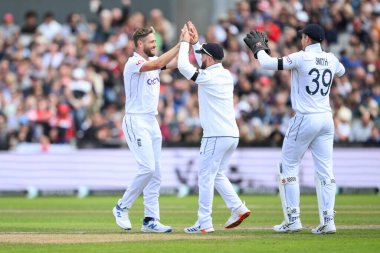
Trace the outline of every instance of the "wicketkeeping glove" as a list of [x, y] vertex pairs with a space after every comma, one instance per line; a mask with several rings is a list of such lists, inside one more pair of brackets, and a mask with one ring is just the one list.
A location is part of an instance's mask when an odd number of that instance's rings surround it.
[[256, 31], [252, 31], [244, 37], [244, 41], [249, 48], [250, 48], [254, 55], [257, 60], [257, 53], [261, 50], [265, 50], [269, 56], [270, 54], [270, 50], [267, 44], [268, 42], [268, 38], [265, 32]]

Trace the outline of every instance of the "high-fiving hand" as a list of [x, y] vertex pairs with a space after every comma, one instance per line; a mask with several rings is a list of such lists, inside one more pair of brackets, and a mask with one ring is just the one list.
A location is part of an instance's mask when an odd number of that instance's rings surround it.
[[191, 39], [190, 42], [192, 44], [196, 44], [198, 41], [199, 40], [198, 33], [194, 25], [190, 20], [189, 22], [188, 20], [187, 25]]
[[181, 42], [186, 41], [184, 42], [189, 42], [190, 44], [191, 40], [191, 39], [187, 25], [186, 23], [181, 30], [180, 41]]

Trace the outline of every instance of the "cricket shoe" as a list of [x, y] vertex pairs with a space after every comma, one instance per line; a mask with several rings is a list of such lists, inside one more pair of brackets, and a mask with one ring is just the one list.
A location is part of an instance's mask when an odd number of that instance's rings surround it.
[[131, 230], [132, 227], [129, 218], [128, 211], [127, 209], [123, 209], [118, 205], [116, 205], [113, 209], [113, 215], [115, 216], [116, 222], [118, 226], [125, 230]]
[[153, 219], [147, 222], [144, 221], [142, 225], [141, 230], [142, 232], [146, 232], [163, 233], [168, 233], [172, 231], [172, 227], [161, 224], [158, 219]]
[[213, 227], [210, 227], [205, 229], [201, 229], [200, 225], [196, 224], [192, 226], [184, 229], [184, 232], [187, 233], [191, 234], [200, 233], [208, 233], [213, 232], [215, 231]]
[[314, 234], [332, 234], [336, 232], [336, 227], [334, 222], [333, 220], [325, 224], [321, 224], [315, 228], [310, 231]]
[[228, 229], [230, 228], [234, 228], [240, 225], [244, 219], [246, 219], [251, 213], [251, 211], [246, 207], [245, 203], [242, 203], [237, 209], [233, 210], [230, 217], [225, 224], [224, 227]]
[[288, 223], [285, 221], [284, 221], [279, 225], [275, 225], [273, 228], [274, 231], [277, 232], [282, 233], [297, 232], [302, 230], [302, 225], [300, 219], [296, 219], [294, 222]]

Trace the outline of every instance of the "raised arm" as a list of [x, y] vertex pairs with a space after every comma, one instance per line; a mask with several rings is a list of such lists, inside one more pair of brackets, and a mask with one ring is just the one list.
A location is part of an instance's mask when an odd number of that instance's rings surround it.
[[168, 51], [157, 58], [157, 59], [150, 61], [147, 62], [141, 67], [140, 72], [144, 72], [148, 71], [161, 69], [165, 68], [168, 63], [173, 59], [175, 58], [178, 53], [179, 49], [179, 43], [172, 48]]
[[[191, 21], [188, 21], [187, 24], [186, 23], [189, 32], [190, 38], [190, 42], [192, 45], [194, 52], [196, 51], [194, 50], [198, 50], [202, 47], [201, 46], [199, 42], [199, 38], [198, 33], [194, 25]], [[201, 56], [200, 54], [195, 53], [195, 56], [198, 66], [200, 66], [202, 65]]]
[[292, 54], [285, 57], [286, 61], [282, 58], [276, 58], [270, 56], [270, 50], [267, 44], [268, 42], [268, 38], [265, 32], [257, 31], [252, 31], [244, 37], [244, 41], [249, 48], [250, 48], [253, 53], [255, 58], [259, 61], [260, 65], [265, 69], [272, 70], [287, 70], [295, 68], [297, 65], [295, 54]]
[[188, 56], [189, 50], [189, 45], [191, 40], [190, 35], [188, 29], [186, 25], [182, 28], [182, 42], [180, 43], [180, 47], [178, 61], [178, 68], [181, 73], [186, 79], [195, 81], [198, 75], [198, 69], [195, 68], [189, 61], [189, 54]]
[[[178, 60], [179, 56], [178, 55], [172, 59], [166, 66], [166, 69], [176, 69], [178, 66]], [[184, 38], [184, 32], [183, 32], [184, 30], [182, 29], [179, 40], [179, 43], [183, 41], [184, 40], [183, 36]]]

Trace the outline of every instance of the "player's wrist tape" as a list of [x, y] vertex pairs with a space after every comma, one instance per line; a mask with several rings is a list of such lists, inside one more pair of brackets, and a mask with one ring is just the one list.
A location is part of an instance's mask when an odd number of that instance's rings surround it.
[[278, 68], [277, 66], [278, 70], [283, 70], [283, 58], [278, 58]]
[[195, 82], [199, 74], [199, 70], [198, 68], [190, 79]]

